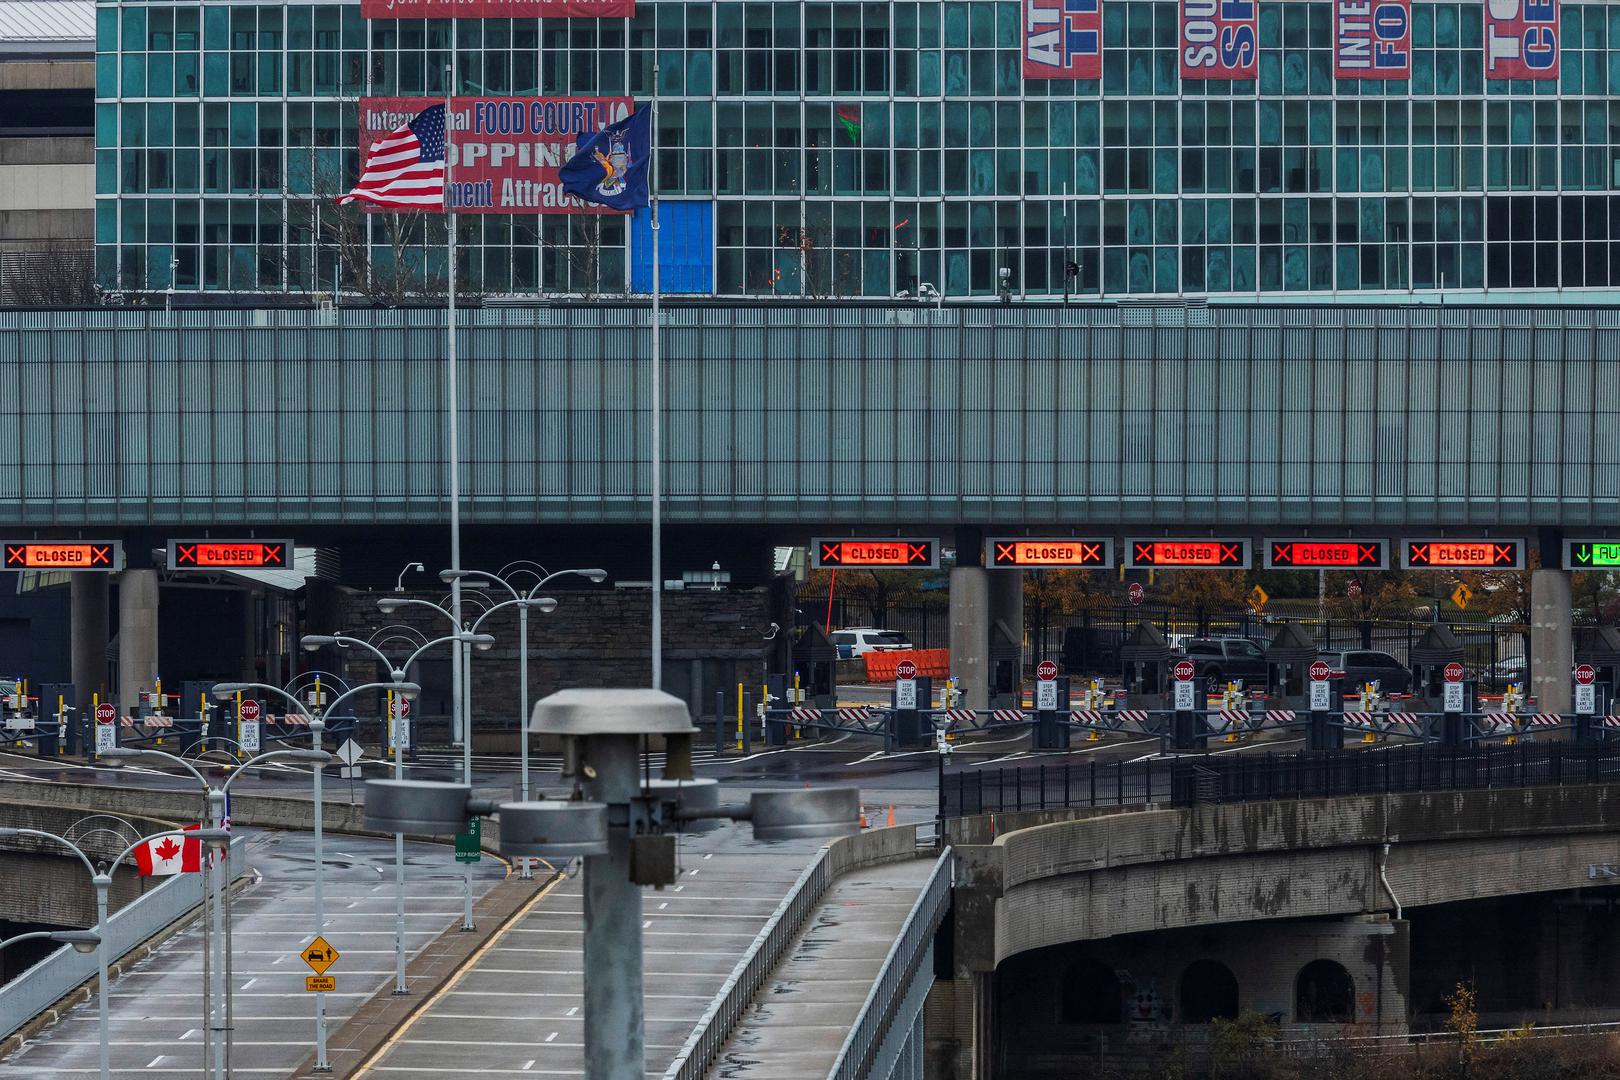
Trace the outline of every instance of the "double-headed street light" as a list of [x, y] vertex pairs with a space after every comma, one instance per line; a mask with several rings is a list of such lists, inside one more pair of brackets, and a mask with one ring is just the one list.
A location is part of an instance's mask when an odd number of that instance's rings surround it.
[[[528, 730], [560, 737], [577, 786], [574, 798], [506, 803], [473, 798], [471, 785], [424, 781], [378, 780], [366, 784], [365, 821], [375, 829], [429, 833], [461, 831], [470, 815], [498, 814], [502, 855], [584, 861], [584, 1051], [586, 1080], [645, 1080], [641, 885], [672, 885], [677, 874], [675, 832], [704, 819], [748, 820], [759, 840], [845, 835], [858, 832], [859, 794], [855, 788], [755, 791], [746, 803], [720, 804], [716, 781], [692, 777], [690, 743], [695, 732], [684, 702], [660, 691], [572, 689], [555, 693], [537, 703]], [[664, 739], [666, 752], [662, 779], [643, 780], [640, 756], [641, 740], [655, 735]]]
[[71, 840], [52, 832], [22, 827], [0, 827], [0, 840], [28, 836], [50, 841], [76, 855], [88, 872], [95, 892], [97, 919], [94, 944], [86, 938], [68, 942], [83, 953], [89, 945], [97, 953], [98, 979], [99, 1080], [110, 1080], [109, 1002], [107, 946], [108, 899], [113, 873], [120, 862], [139, 846], [166, 836], [205, 842], [221, 851], [225, 850], [231, 838], [228, 830], [208, 827], [191, 830], [170, 829], [141, 837], [132, 842], [103, 869], [98, 870], [84, 850]]
[[[177, 764], [191, 774], [202, 787], [205, 799], [205, 818], [210, 828], [223, 829], [225, 805], [229, 786], [250, 767], [273, 760], [314, 763], [316, 891], [318, 907], [322, 873], [321, 848], [321, 784], [322, 768], [333, 756], [318, 747], [324, 724], [317, 718], [310, 724], [315, 746], [310, 749], [293, 748], [269, 750], [251, 757], [216, 787], [190, 762], [179, 756], [153, 748], [115, 747], [100, 752], [100, 758], [114, 761], [159, 760]], [[212, 985], [204, 989], [210, 1000], [210, 1022], [215, 1077], [224, 1078], [225, 1001], [230, 991], [224, 977], [223, 946], [222, 878], [229, 872], [222, 866], [209, 874], [213, 911], [213, 942]], [[324, 1061], [324, 1002], [320, 1002], [317, 1039]], [[220, 684], [213, 689], [216, 696], [224, 698], [234, 694], [238, 684]], [[220, 686], [226, 687], [229, 693], [222, 693]]]

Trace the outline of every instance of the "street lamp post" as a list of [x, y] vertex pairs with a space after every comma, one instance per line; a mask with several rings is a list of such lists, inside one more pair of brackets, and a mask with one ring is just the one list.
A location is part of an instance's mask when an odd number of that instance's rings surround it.
[[[225, 699], [246, 691], [263, 691], [278, 694], [308, 718], [313, 748], [308, 751], [283, 751], [278, 753], [302, 756], [296, 759], [314, 762], [313, 787], [313, 815], [315, 878], [315, 932], [318, 937], [324, 932], [323, 787], [323, 765], [331, 760], [331, 755], [319, 748], [324, 730], [324, 715], [333, 712], [346, 700], [362, 692], [395, 689], [408, 693], [420, 690], [413, 683], [372, 683], [357, 685], [336, 697], [324, 710], [317, 706], [313, 713], [294, 695], [270, 684], [248, 683], [219, 683], [212, 689], [217, 698]], [[325, 992], [319, 990], [316, 994], [316, 1029], [317, 1061], [313, 1071], [322, 1072], [332, 1071], [327, 1059], [327, 1030]], [[227, 779], [221, 790], [234, 779], [238, 773]]]
[[[388, 668], [394, 691], [408, 695], [420, 692], [420, 686], [405, 681], [410, 669], [422, 654], [445, 643], [456, 644], [460, 637], [458, 633], [423, 643], [399, 666], [372, 642], [345, 635], [304, 635], [300, 645], [312, 652], [328, 645], [364, 648], [374, 655]], [[396, 937], [395, 944], [395, 982], [393, 993], [400, 996], [409, 992], [406, 977], [405, 923], [404, 832], [395, 832]], [[394, 780], [404, 780], [404, 743], [396, 722], [394, 740]]]
[[95, 951], [101, 940], [99, 933], [92, 931], [70, 931], [36, 931], [24, 933], [5, 940], [0, 940], [0, 951], [16, 944], [31, 940], [49, 940], [69, 945], [82, 954], [87, 954]]
[[190, 831], [171, 829], [141, 837], [132, 842], [102, 870], [98, 870], [81, 847], [69, 839], [48, 831], [17, 827], [0, 827], [0, 839], [29, 836], [48, 840], [70, 851], [79, 858], [89, 872], [95, 895], [97, 915], [96, 931], [98, 938], [96, 949], [98, 969], [99, 1080], [110, 1080], [110, 1066], [108, 966], [106, 948], [109, 891], [112, 880], [111, 875], [121, 861], [140, 845], [165, 836], [175, 836], [216, 844], [229, 842], [230, 834], [223, 829], [205, 828]]
[[[512, 598], [494, 605], [481, 614], [471, 627], [475, 631], [493, 612], [516, 605], [519, 612], [519, 657], [520, 697], [518, 730], [520, 746], [520, 801], [529, 801], [531, 795], [529, 741], [525, 727], [529, 718], [528, 635], [528, 612], [532, 606], [545, 613], [553, 612], [557, 602], [553, 598], [536, 596], [539, 590], [555, 579], [566, 576], [581, 576], [594, 583], [606, 581], [606, 571], [600, 568], [570, 568], [553, 573], [548, 572], [525, 592], [521, 592], [506, 578], [484, 571], [460, 571], [461, 576], [476, 576], [499, 584], [508, 590]], [[532, 878], [532, 862], [525, 858], [521, 863], [520, 876], [525, 879]], [[440, 578], [446, 578], [457, 571], [445, 571]], [[470, 671], [466, 675], [470, 683]]]
[[[461, 574], [458, 568], [452, 568], [450, 581], [452, 592], [450, 609], [426, 600], [414, 598], [385, 597], [378, 600], [379, 611], [388, 616], [405, 606], [424, 607], [445, 617], [452, 625], [455, 639], [462, 647], [452, 649], [452, 718], [454, 731], [459, 733], [459, 744], [463, 752], [463, 782], [472, 785], [471, 720], [466, 681], [466, 665], [470, 663], [470, 648], [475, 647], [482, 651], [491, 648], [495, 640], [490, 635], [474, 635], [461, 621]], [[464, 903], [462, 931], [474, 930], [470, 864], [463, 864]]]
[[[331, 756], [319, 747], [323, 724], [317, 719], [310, 724], [315, 746], [311, 749], [288, 749], [267, 751], [250, 758], [216, 787], [190, 762], [179, 756], [151, 748], [115, 747], [101, 752], [101, 758], [112, 760], [161, 760], [178, 764], [201, 784], [204, 792], [208, 827], [224, 832], [224, 809], [229, 787], [246, 769], [269, 760], [294, 760], [314, 763], [315, 806], [316, 892], [320, 897], [322, 873], [321, 850], [321, 768]], [[230, 988], [224, 976], [222, 886], [228, 870], [222, 857], [220, 866], [209, 873], [213, 926], [212, 985], [206, 989], [210, 999], [209, 1019], [213, 1046], [213, 1070], [215, 1077], [223, 1080], [225, 1073], [226, 1004]], [[214, 691], [217, 696], [226, 697], [253, 684], [219, 684]], [[324, 1023], [318, 1025], [319, 1044], [324, 1058]], [[220, 686], [227, 687], [231, 693], [221, 693]]]

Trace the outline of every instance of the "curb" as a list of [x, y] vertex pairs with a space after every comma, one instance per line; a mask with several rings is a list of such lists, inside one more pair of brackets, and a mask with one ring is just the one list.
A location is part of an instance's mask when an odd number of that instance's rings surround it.
[[556, 873], [525, 880], [511, 873], [474, 903], [475, 931], [463, 934], [458, 923], [448, 928], [407, 962], [408, 995], [394, 996], [391, 976], [328, 1037], [328, 1071], [316, 1072], [316, 1054], [310, 1053], [289, 1075], [296, 1080], [346, 1080], [368, 1068], [381, 1051], [449, 986], [483, 947], [497, 938], [535, 901], [563, 876]]

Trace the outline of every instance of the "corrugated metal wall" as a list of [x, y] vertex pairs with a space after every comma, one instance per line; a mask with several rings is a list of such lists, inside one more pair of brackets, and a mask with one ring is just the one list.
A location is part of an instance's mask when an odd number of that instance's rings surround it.
[[[1308, 307], [1159, 310], [1052, 308], [685, 307], [667, 313], [668, 518], [676, 521], [1237, 525], [1364, 523], [1611, 526], [1620, 510], [1620, 311]], [[0, 312], [0, 474], [2, 517], [13, 524], [428, 521], [442, 518], [442, 313], [426, 311]], [[646, 308], [476, 309], [460, 332], [469, 521], [638, 521], [647, 515]]]

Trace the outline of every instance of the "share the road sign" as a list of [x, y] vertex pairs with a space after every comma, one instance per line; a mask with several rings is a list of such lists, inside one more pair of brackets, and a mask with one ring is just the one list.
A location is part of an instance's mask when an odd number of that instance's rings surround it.
[[300, 951], [301, 959], [319, 976], [324, 975], [327, 971], [340, 957], [340, 953], [322, 936], [318, 937]]
[[320, 975], [315, 976], [306, 976], [305, 981], [306, 992], [334, 992], [336, 987], [335, 977]]

